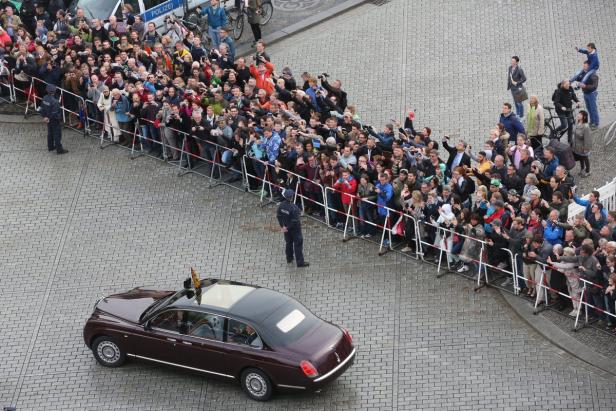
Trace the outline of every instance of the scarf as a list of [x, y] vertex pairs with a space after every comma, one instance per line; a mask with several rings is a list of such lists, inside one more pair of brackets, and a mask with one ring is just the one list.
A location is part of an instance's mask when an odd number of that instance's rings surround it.
[[535, 129], [537, 122], [537, 109], [531, 105], [529, 108], [527, 120], [527, 125], [526, 130], [530, 131], [531, 130], [535, 130]]

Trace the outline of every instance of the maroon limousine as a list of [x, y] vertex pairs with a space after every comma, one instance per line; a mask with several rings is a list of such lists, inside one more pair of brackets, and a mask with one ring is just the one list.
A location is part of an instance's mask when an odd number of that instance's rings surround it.
[[236, 282], [214, 279], [200, 280], [194, 277], [184, 282], [184, 288], [179, 291], [165, 291], [141, 288], [103, 298], [96, 303], [94, 311], [84, 327], [84, 341], [102, 366], [113, 367], [121, 366], [127, 356], [192, 370], [223, 379], [239, 381], [246, 394], [253, 399], [263, 401], [270, 397], [274, 388], [315, 391], [340, 376], [353, 363], [356, 351], [348, 331], [318, 318], [300, 303], [287, 295], [268, 289]]

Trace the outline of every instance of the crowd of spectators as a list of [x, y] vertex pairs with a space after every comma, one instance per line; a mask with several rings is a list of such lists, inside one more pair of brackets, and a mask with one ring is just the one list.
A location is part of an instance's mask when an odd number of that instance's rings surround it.
[[[588, 302], [614, 313], [615, 287], [616, 213], [603, 208], [597, 191], [586, 200], [577, 196], [573, 172], [562, 164], [554, 149], [541, 146], [544, 123], [543, 110], [536, 96], [531, 97], [523, 120], [513, 113], [511, 103], [504, 104], [481, 148], [474, 151], [465, 141], [434, 135], [429, 127], [416, 127], [413, 111], [405, 113], [404, 121], [390, 123], [378, 130], [362, 121], [360, 111], [351, 104], [340, 80], [331, 80], [327, 73], [294, 75], [288, 66], [278, 71], [260, 40], [254, 54], [246, 58], [235, 56], [235, 45], [224, 28], [220, 28], [218, 48], [206, 49], [197, 37], [174, 21], [163, 36], [152, 24], [145, 25], [125, 4], [122, 22], [111, 15], [108, 22], [87, 19], [79, 8], [73, 16], [65, 14], [61, 0], [35, 4], [24, 2], [20, 15], [4, 0], [0, 44], [5, 61], [14, 69], [14, 83], [25, 90], [32, 76], [43, 80], [37, 87], [40, 96], [48, 82], [75, 94], [65, 94], [63, 103], [74, 115], [71, 120], [75, 127], [84, 127], [77, 96], [88, 101], [87, 114], [93, 127], [118, 144], [134, 145], [133, 131], [137, 130], [144, 149], [169, 161], [180, 160], [182, 145], [194, 158], [220, 162], [232, 181], [240, 178], [242, 156], [250, 157], [249, 171], [278, 185], [296, 188], [296, 178], [287, 170], [304, 177], [298, 186], [307, 199], [304, 211], [323, 218], [327, 212], [329, 224], [342, 228], [348, 212], [358, 216], [360, 234], [367, 239], [395, 220], [388, 217], [387, 208], [408, 214], [400, 222], [405, 228], [396, 233], [406, 243], [403, 252], [416, 252], [416, 237], [446, 249], [451, 269], [462, 272], [471, 270], [479, 257], [480, 245], [468, 237], [487, 241], [488, 264], [510, 270], [511, 260], [503, 248], [514, 252], [522, 293], [534, 298], [544, 263], [550, 265], [545, 280], [552, 289], [578, 297], [585, 278], [601, 287], [588, 287]], [[586, 161], [592, 145], [588, 114], [580, 110], [570, 130], [572, 148], [583, 166], [582, 177], [589, 171]], [[570, 110], [576, 96], [568, 81], [562, 81], [556, 103]], [[568, 222], [568, 205], [572, 201], [584, 206], [586, 211]], [[611, 317], [595, 313], [609, 328], [616, 325]], [[560, 304], [572, 304], [552, 291], [549, 298]], [[323, 186], [335, 189], [325, 191], [330, 209], [324, 209]], [[436, 256], [435, 248], [425, 247], [426, 259]]]

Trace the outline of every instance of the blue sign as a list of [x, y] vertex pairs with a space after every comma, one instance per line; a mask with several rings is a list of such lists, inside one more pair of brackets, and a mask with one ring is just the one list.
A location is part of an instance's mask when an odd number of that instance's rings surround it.
[[169, 0], [154, 7], [148, 10], [141, 14], [143, 22], [147, 22], [154, 19], [155, 19], [164, 15], [170, 13], [174, 10], [181, 7], [183, 3], [182, 0]]

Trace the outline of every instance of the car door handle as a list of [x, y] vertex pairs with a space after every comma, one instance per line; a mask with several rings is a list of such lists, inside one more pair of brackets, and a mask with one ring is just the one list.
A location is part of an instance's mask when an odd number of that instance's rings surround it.
[[190, 342], [186, 341], [182, 341], [183, 344], [191, 346], [193, 344]]
[[174, 342], [177, 342], [177, 340], [173, 338], [166, 338], [168, 341], [176, 343]]

